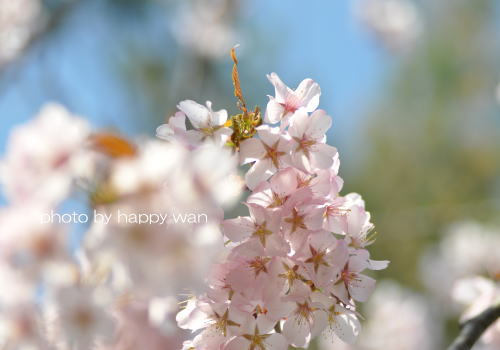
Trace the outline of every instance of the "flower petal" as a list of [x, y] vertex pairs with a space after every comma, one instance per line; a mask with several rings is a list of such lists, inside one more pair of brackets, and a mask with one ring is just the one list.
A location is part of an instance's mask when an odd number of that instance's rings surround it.
[[343, 341], [349, 344], [353, 344], [356, 340], [360, 330], [361, 326], [359, 321], [356, 316], [350, 313], [343, 313], [335, 317], [335, 321], [330, 325], [335, 334]]
[[273, 333], [265, 340], [265, 344], [266, 350], [287, 350], [288, 348], [288, 343], [283, 335], [277, 333]]
[[240, 153], [239, 151], [240, 164], [246, 164], [263, 158], [265, 154], [265, 150], [260, 140], [253, 138], [243, 141], [240, 145]]
[[210, 116], [209, 110], [204, 106], [194, 101], [190, 100], [183, 100], [178, 105], [179, 110], [185, 113], [188, 118], [193, 126], [198, 129], [203, 128], [209, 126]]
[[269, 127], [268, 125], [262, 125], [257, 128], [258, 135], [262, 142], [271, 147], [275, 145], [280, 139], [280, 129], [276, 127], [276, 128]]
[[301, 101], [302, 106], [305, 107], [308, 112], [312, 112], [318, 107], [319, 103], [319, 99], [321, 94], [321, 90], [318, 84], [311, 79], [304, 79], [299, 85], [295, 91], [295, 94]]
[[282, 81], [277, 74], [273, 72], [267, 76], [268, 79], [274, 87], [275, 89], [275, 97], [279, 103], [283, 103], [284, 102], [291, 91]]
[[223, 234], [233, 242], [239, 242], [243, 240], [249, 236], [253, 231], [255, 227], [253, 220], [249, 217], [239, 217], [234, 219], [224, 220], [221, 226]]
[[307, 347], [311, 338], [310, 329], [309, 323], [304, 319], [300, 319], [296, 316], [291, 316], [284, 322], [283, 327], [282, 333], [291, 345], [297, 347]]
[[326, 132], [332, 125], [332, 120], [330, 116], [323, 110], [316, 110], [310, 117], [310, 122], [307, 129], [307, 134], [312, 138], [316, 140], [321, 140], [324, 136]]
[[363, 302], [367, 301], [369, 297], [372, 293], [375, 287], [376, 281], [372, 278], [366, 275], [358, 274], [355, 279], [351, 281], [348, 285], [349, 292], [353, 299], [358, 301]]
[[236, 337], [234, 338], [228, 342], [224, 348], [224, 350], [239, 350], [248, 349], [250, 345], [249, 341], [242, 337]]
[[282, 118], [285, 114], [285, 110], [284, 106], [276, 101], [275, 99], [271, 98], [267, 105], [264, 119], [266, 123], [273, 124], [278, 123]]
[[267, 180], [271, 175], [276, 170], [269, 159], [260, 160], [255, 163], [248, 171], [245, 176], [245, 180], [248, 187], [252, 190], [263, 181]]

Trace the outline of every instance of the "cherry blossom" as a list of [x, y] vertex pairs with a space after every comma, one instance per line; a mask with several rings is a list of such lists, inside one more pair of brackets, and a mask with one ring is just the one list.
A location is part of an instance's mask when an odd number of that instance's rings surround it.
[[283, 323], [282, 327], [284, 335], [290, 344], [297, 347], [307, 347], [312, 337], [313, 337], [321, 333], [324, 329], [326, 325], [326, 314], [321, 310], [322, 304], [312, 301], [310, 288], [302, 282], [298, 282], [292, 292], [285, 297], [286, 299], [294, 302], [294, 308], [292, 312]]
[[284, 168], [288, 164], [290, 164], [290, 157], [289, 153], [290, 147], [290, 142], [289, 138], [281, 134], [279, 128], [272, 128], [266, 125], [256, 128], [260, 139], [249, 139], [242, 142], [240, 152], [240, 160], [241, 164], [254, 163], [245, 176], [246, 183], [249, 188], [253, 189], [261, 182], [266, 180], [277, 171]]
[[[190, 100], [181, 101], [175, 114], [155, 131], [159, 140], [141, 139], [131, 141], [117, 134], [92, 132], [87, 124], [58, 105], [45, 106], [36, 118], [12, 133], [2, 165], [2, 180], [9, 204], [0, 210], [0, 275], [17, 293], [0, 292], [0, 347], [10, 349], [74, 349], [123, 350], [133, 348], [203, 350], [286, 350], [289, 345], [304, 347], [323, 332], [353, 343], [360, 330], [357, 303], [367, 301], [375, 286], [375, 280], [363, 272], [386, 268], [389, 262], [372, 260], [368, 248], [373, 242], [371, 218], [358, 194], [339, 195], [344, 182], [339, 176], [339, 156], [335, 148], [326, 144], [326, 133], [333, 122], [325, 111], [317, 110], [320, 92], [319, 85], [307, 78], [293, 92], [274, 73], [269, 76], [277, 95], [270, 98], [264, 124], [258, 107], [249, 112], [233, 71], [240, 114], [229, 116], [225, 109], [213, 110], [210, 101], [203, 105]], [[74, 194], [83, 199], [91, 219], [84, 228], [84, 235], [77, 240], [71, 234], [73, 226], [45, 220], [49, 212], [59, 214], [59, 207]], [[228, 215], [246, 184], [249, 192], [237, 217]], [[180, 292], [187, 296], [182, 308], [178, 308]], [[184, 340], [190, 330], [192, 339]]]
[[222, 230], [225, 236], [227, 236], [232, 242], [240, 242], [249, 236], [259, 240], [263, 247], [267, 247], [265, 246], [271, 235], [279, 230], [279, 217], [273, 216], [271, 212], [260, 206], [249, 204], [248, 206], [250, 214], [250, 217], [240, 217], [233, 219], [225, 220], [222, 224]]
[[325, 133], [331, 126], [331, 119], [323, 110], [317, 110], [310, 117], [304, 110], [300, 110], [295, 115], [293, 124], [288, 130], [292, 140], [294, 149], [292, 155], [292, 159], [295, 166], [303, 171], [310, 173], [317, 169], [329, 169], [333, 164], [334, 157], [337, 152], [335, 148], [325, 143], [326, 139]]
[[311, 79], [304, 79], [295, 90], [292, 90], [283, 83], [276, 73], [270, 73], [267, 77], [275, 89], [275, 97], [269, 96], [269, 101], [267, 105], [265, 120], [272, 125], [283, 120], [282, 125], [287, 126], [295, 112], [302, 108], [307, 112], [313, 112], [318, 106], [321, 93], [319, 85]]
[[331, 119], [324, 111], [316, 110], [319, 100], [319, 86], [310, 80], [305, 80], [295, 92], [287, 88], [273, 73], [269, 78], [276, 87], [276, 98], [271, 98], [266, 115], [266, 122], [282, 122], [276, 127], [265, 124], [256, 128], [256, 136], [242, 141], [238, 150], [241, 164], [252, 164], [244, 177], [250, 192], [245, 202], [249, 215], [226, 219], [221, 224], [221, 230], [225, 237], [227, 251], [208, 279], [208, 291], [200, 296], [188, 300], [185, 309], [179, 312], [177, 319], [179, 325], [196, 333], [194, 339], [185, 343], [184, 349], [286, 349], [288, 345], [306, 348], [311, 340], [323, 333], [350, 343], [354, 342], [360, 331], [359, 314], [356, 310], [356, 301], [367, 301], [375, 286], [375, 279], [363, 274], [364, 270], [386, 269], [388, 262], [371, 260], [367, 248], [373, 241], [371, 234], [373, 227], [363, 201], [358, 194], [339, 195], [344, 182], [338, 175], [340, 159], [335, 148], [326, 144], [326, 133], [331, 125]]
[[375, 279], [360, 273], [370, 267], [369, 262], [358, 254], [355, 254], [350, 256], [344, 268], [340, 273], [340, 280], [333, 288], [333, 294], [347, 303], [352, 298], [357, 301], [367, 301], [375, 287]]
[[[163, 124], [157, 128], [157, 136], [168, 141], [173, 140], [174, 136], [180, 140], [190, 145], [196, 145], [206, 138], [212, 138], [217, 144], [224, 144], [232, 134], [232, 130], [228, 127], [224, 126], [228, 117], [226, 110], [213, 111], [211, 101], [206, 101], [206, 107], [191, 100], [180, 101], [178, 105], [180, 111], [170, 118], [168, 124]], [[185, 117], [186, 115], [194, 129], [186, 132]]]
[[56, 204], [68, 195], [73, 180], [78, 174], [80, 155], [90, 131], [86, 121], [70, 114], [65, 108], [57, 104], [51, 103], [44, 106], [36, 117], [31, 123], [15, 128], [10, 135], [7, 146], [5, 159], [0, 163], [1, 171], [0, 181], [3, 185], [6, 197], [13, 202], [24, 202], [34, 197], [40, 201], [44, 201], [50, 204]]
[[202, 135], [195, 130], [186, 130], [186, 115], [182, 112], [179, 111], [169, 118], [167, 124], [163, 124], [156, 128], [156, 134], [157, 137], [166, 141], [171, 141], [176, 140], [183, 143], [188, 147], [193, 148], [197, 146], [201, 142]]

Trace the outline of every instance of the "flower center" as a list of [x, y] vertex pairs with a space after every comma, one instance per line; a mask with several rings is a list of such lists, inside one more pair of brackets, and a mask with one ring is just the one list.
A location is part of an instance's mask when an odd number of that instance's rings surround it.
[[271, 147], [263, 143], [263, 145], [266, 151], [265, 157], [263, 158], [268, 159], [270, 159], [273, 164], [276, 168], [279, 168], [279, 158], [284, 155], [285, 155], [285, 152], [278, 151], [278, 147], [279, 141], [278, 141]]
[[243, 337], [249, 341], [250, 341], [250, 345], [248, 349], [249, 350], [266, 350], [265, 343], [264, 345], [264, 340], [269, 336], [268, 334], [260, 335], [259, 332], [257, 325], [255, 328], [254, 334], [244, 334]]
[[294, 208], [292, 212], [292, 217], [290, 218], [286, 218], [285, 221], [286, 222], [292, 225], [291, 232], [292, 233], [293, 233], [299, 228], [303, 229], [307, 229], [303, 221], [304, 221], [304, 215], [299, 215], [296, 209]]
[[268, 273], [266, 265], [271, 259], [268, 257], [256, 257], [256, 258], [248, 263], [249, 267], [253, 269], [255, 273], [255, 276], [257, 276], [262, 272]]
[[258, 237], [261, 243], [265, 248], [266, 244], [266, 236], [268, 236], [274, 233], [266, 228], [266, 224], [264, 221], [264, 223], [258, 226], [257, 227], [256, 231], [251, 236]]

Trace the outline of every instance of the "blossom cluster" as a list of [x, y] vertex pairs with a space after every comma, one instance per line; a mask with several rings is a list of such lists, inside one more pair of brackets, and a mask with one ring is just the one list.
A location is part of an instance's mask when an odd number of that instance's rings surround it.
[[[86, 121], [72, 114], [60, 105], [49, 104], [30, 122], [14, 129], [10, 135], [5, 156], [0, 165], [1, 182], [8, 205], [0, 209], [0, 279], [5, 287], [0, 292], [0, 348], [8, 350], [48, 349], [71, 350], [179, 349], [183, 339], [175, 324], [174, 317], [178, 307], [177, 295], [189, 287], [195, 290], [206, 273], [205, 267], [223, 244], [218, 223], [222, 217], [222, 208], [237, 200], [242, 186], [237, 173], [237, 160], [230, 152], [208, 142], [192, 150], [178, 142], [165, 143], [159, 140], [143, 140], [135, 144], [114, 133], [97, 133], [92, 131]], [[125, 213], [164, 213], [173, 208], [179, 213], [203, 213], [209, 219], [198, 223], [180, 222], [168, 225], [131, 224], [114, 219], [106, 223], [94, 219], [87, 227], [75, 227], [41, 220], [42, 214], [63, 209], [76, 203], [102, 215], [118, 210]], [[83, 237], [74, 230], [84, 231]]]
[[[202, 105], [190, 100], [181, 101], [175, 114], [157, 129], [157, 139], [143, 138], [133, 142], [114, 132], [94, 132], [86, 121], [57, 104], [47, 104], [34, 119], [12, 131], [0, 167], [0, 182], [8, 204], [0, 209], [0, 280], [10, 288], [0, 290], [0, 348], [5, 349], [77, 350], [176, 349], [286, 349], [288, 345], [307, 347], [312, 338], [326, 330], [347, 342], [353, 342], [361, 328], [356, 303], [366, 301], [374, 288], [376, 282], [364, 272], [386, 268], [388, 262], [371, 260], [367, 248], [373, 241], [373, 224], [360, 196], [356, 194], [339, 195], [344, 181], [338, 176], [339, 160], [337, 150], [326, 143], [326, 133], [332, 122], [326, 112], [318, 109], [320, 88], [313, 80], [306, 79], [294, 90], [288, 88], [274, 72], [268, 78], [275, 88], [262, 119], [259, 107], [249, 112], [242, 94], [233, 50], [235, 93], [241, 113], [230, 116], [227, 111], [214, 109], [211, 102]], [[163, 217], [172, 212], [202, 214], [206, 221], [151, 222], [146, 224], [118, 217]], [[75, 206], [86, 210], [85, 216], [94, 218], [78, 226], [46, 219]], [[251, 192], [245, 202], [249, 215], [224, 220], [224, 213], [238, 200], [245, 185]], [[179, 312], [177, 297], [187, 289], [189, 293], [207, 292], [201, 296], [190, 298]], [[186, 341], [181, 328], [199, 332], [193, 340]], [[243, 179], [239, 172], [239, 164], [247, 171]], [[209, 270], [216, 257], [221, 261]], [[203, 281], [207, 275], [208, 289]]]
[[[209, 102], [206, 107], [191, 101], [179, 103], [180, 112], [157, 130], [159, 136], [170, 141], [181, 140], [189, 147], [196, 147], [200, 139], [210, 139], [217, 144], [236, 147], [240, 163], [249, 167], [245, 175], [245, 184], [251, 192], [244, 203], [248, 209], [248, 215], [224, 220], [221, 224], [227, 250], [222, 260], [214, 266], [207, 280], [209, 290], [203, 295], [190, 297], [177, 316], [179, 326], [197, 333], [193, 340], [184, 342], [184, 349], [197, 350], [287, 349], [289, 345], [306, 348], [314, 337], [324, 332], [349, 343], [354, 342], [360, 330], [360, 325], [356, 302], [366, 302], [375, 287], [375, 280], [364, 273], [368, 270], [386, 269], [388, 262], [371, 260], [367, 248], [373, 241], [373, 225], [361, 197], [354, 193], [343, 196], [339, 194], [344, 181], [338, 176], [339, 160], [337, 150], [326, 143], [326, 133], [332, 121], [325, 111], [319, 109], [320, 86], [310, 79], [303, 80], [294, 91], [286, 86], [274, 72], [267, 77], [275, 87], [275, 94], [268, 102], [263, 123], [248, 123], [249, 129], [243, 134], [254, 136], [241, 139], [232, 134], [231, 126], [248, 118], [255, 121], [246, 108], [234, 70], [236, 95], [240, 100], [243, 113], [229, 120], [225, 111], [213, 111]], [[195, 128], [186, 132], [185, 115]]]

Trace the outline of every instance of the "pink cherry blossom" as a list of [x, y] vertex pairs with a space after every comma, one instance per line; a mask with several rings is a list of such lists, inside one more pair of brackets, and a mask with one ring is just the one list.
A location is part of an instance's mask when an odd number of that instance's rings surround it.
[[312, 194], [311, 189], [303, 185], [308, 182], [301, 176], [301, 171], [291, 167], [288, 167], [272, 176], [269, 182], [262, 182], [259, 186], [255, 188], [251, 195], [247, 199], [247, 203], [254, 204], [264, 207], [273, 211], [282, 211], [282, 209], [290, 209], [293, 203], [306, 201], [312, 198]]
[[375, 279], [360, 273], [369, 267], [369, 262], [360, 255], [355, 254], [350, 256], [348, 261], [340, 273], [340, 279], [332, 288], [332, 293], [346, 304], [349, 304], [351, 298], [357, 301], [363, 302], [368, 300], [375, 287]]
[[338, 276], [341, 271], [341, 266], [344, 266], [347, 261], [348, 255], [348, 250], [345, 241], [334, 238], [333, 235], [325, 231], [320, 231], [310, 235], [304, 245], [296, 253], [296, 257], [302, 264], [316, 287], [322, 288], [326, 288], [333, 283], [337, 282]]
[[[223, 109], [218, 111], [212, 110], [212, 103], [209, 101], [206, 102], [206, 107], [191, 100], [184, 100], [179, 103], [178, 107], [180, 111], [170, 118], [168, 124], [164, 124], [157, 128], [157, 136], [168, 141], [175, 139], [181, 141], [190, 146], [196, 145], [207, 138], [213, 139], [218, 144], [222, 145], [227, 142], [233, 131], [224, 125], [228, 119], [227, 111]], [[186, 115], [194, 129], [186, 131], [185, 117]]]
[[332, 166], [334, 157], [337, 153], [336, 148], [326, 144], [326, 138], [325, 134], [331, 125], [331, 119], [323, 110], [316, 110], [310, 117], [305, 110], [300, 110], [295, 113], [293, 124], [288, 130], [292, 140], [292, 161], [295, 166], [303, 171], [310, 173], [318, 169], [327, 169]]
[[251, 237], [259, 240], [263, 247], [266, 247], [266, 242], [273, 234], [278, 235], [280, 227], [279, 217], [272, 215], [272, 213], [264, 208], [254, 204], [249, 204], [248, 206], [250, 214], [250, 217], [240, 217], [233, 219], [225, 220], [222, 224], [222, 231], [224, 235], [234, 242], [240, 242], [246, 238]]
[[298, 347], [307, 347], [311, 339], [322, 332], [325, 328], [327, 323], [327, 318], [325, 313], [322, 309], [323, 305], [312, 300], [310, 288], [299, 281], [290, 294], [286, 296], [286, 299], [294, 302], [295, 307], [290, 316], [284, 321], [282, 326], [283, 330], [283, 334], [291, 345]]
[[280, 169], [284, 169], [286, 165], [290, 164], [290, 139], [285, 135], [281, 134], [279, 128], [272, 128], [266, 125], [263, 125], [257, 128], [259, 139], [252, 138], [242, 142], [240, 148], [240, 160], [241, 164], [254, 163], [245, 176], [246, 183], [249, 188], [253, 189], [262, 182], [266, 180]]
[[[375, 285], [375, 280], [361, 273], [366, 269], [376, 270], [386, 268], [389, 262], [372, 260], [365, 248], [373, 241], [369, 234], [373, 227], [361, 196], [354, 194], [339, 196], [344, 182], [338, 175], [340, 159], [335, 148], [326, 144], [326, 132], [331, 124], [331, 118], [323, 111], [315, 111], [319, 97], [319, 87], [310, 80], [303, 81], [297, 91], [289, 90], [274, 73], [270, 78], [276, 88], [276, 98], [271, 98], [266, 115], [266, 122], [281, 122], [280, 127], [258, 126], [257, 137], [241, 142], [239, 154], [241, 164], [252, 164], [245, 177], [247, 185], [251, 192], [246, 201], [249, 215], [223, 220], [221, 230], [226, 238], [227, 253], [208, 278], [210, 289], [205, 296], [189, 301], [187, 306], [178, 316], [179, 325], [200, 333], [184, 348], [205, 349], [285, 349], [289, 345], [306, 348], [312, 339], [325, 331], [349, 343], [354, 343], [360, 329], [355, 302], [367, 300]], [[211, 338], [209, 347], [203, 346]]]
[[156, 130], [156, 135], [157, 137], [166, 141], [180, 141], [188, 147], [193, 148], [200, 144], [203, 135], [195, 130], [186, 130], [186, 115], [182, 112], [179, 111], [169, 118], [167, 124], [163, 124], [159, 126]]
[[276, 73], [271, 73], [267, 77], [275, 89], [275, 96], [273, 97], [269, 96], [270, 101], [268, 102], [265, 119], [267, 123], [274, 124], [281, 121], [284, 126], [288, 126], [289, 120], [298, 109], [302, 108], [307, 112], [311, 112], [315, 110], [319, 103], [319, 99], [321, 92], [319, 85], [311, 79], [304, 79], [295, 90], [292, 90], [283, 83]]

